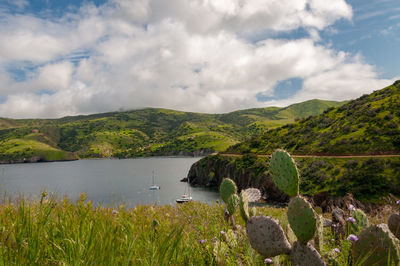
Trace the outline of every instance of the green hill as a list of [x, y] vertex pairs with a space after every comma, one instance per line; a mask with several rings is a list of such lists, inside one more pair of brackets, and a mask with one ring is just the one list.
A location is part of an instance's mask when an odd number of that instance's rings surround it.
[[337, 108], [329, 108], [319, 115], [305, 118], [296, 123], [285, 125], [279, 128], [268, 130], [263, 134], [229, 148], [227, 152], [236, 153], [243, 153], [250, 152], [260, 154], [268, 154], [277, 148], [283, 148], [294, 154], [321, 154], [344, 155], [367, 154], [400, 154], [400, 80], [392, 85], [368, 95], [365, 95], [355, 100], [349, 102]]
[[[16, 161], [41, 155], [45, 149], [50, 153], [54, 151], [65, 152], [65, 158], [70, 158], [72, 153], [82, 158], [111, 157], [125, 158], [139, 156], [164, 155], [181, 155], [204, 154], [216, 151], [222, 151], [232, 145], [263, 132], [267, 129], [274, 128], [307, 116], [320, 113], [328, 108], [339, 106], [345, 103], [316, 100], [312, 100], [302, 103], [296, 104], [283, 108], [273, 107], [243, 110], [225, 114], [207, 114], [186, 112], [164, 109], [149, 108], [123, 112], [114, 112], [82, 116], [74, 116], [57, 119], [14, 119], [0, 118], [0, 161], [12, 160]], [[17, 143], [18, 148], [11, 149], [12, 143]]]

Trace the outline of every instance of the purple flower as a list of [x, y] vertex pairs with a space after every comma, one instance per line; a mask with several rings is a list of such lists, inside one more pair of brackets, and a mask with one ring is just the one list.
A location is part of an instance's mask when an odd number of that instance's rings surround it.
[[340, 253], [340, 250], [338, 248], [334, 248], [333, 251], [337, 253]]
[[225, 233], [224, 231], [220, 231], [220, 232], [223, 236]]
[[399, 200], [395, 202], [398, 203], [396, 204], [400, 205], [400, 200]]
[[350, 204], [349, 205], [348, 209], [351, 211], [355, 211], [355, 209], [354, 205]]
[[350, 234], [347, 239], [348, 240], [352, 242], [354, 242], [358, 241], [358, 237], [352, 234]]
[[199, 241], [200, 243], [201, 244], [202, 244], [206, 241], [204, 240], [203, 239]]
[[266, 258], [264, 261], [265, 264], [272, 264], [273, 262], [273, 260], [269, 258]]
[[346, 220], [352, 223], [356, 222], [355, 218], [351, 217], [350, 217]]

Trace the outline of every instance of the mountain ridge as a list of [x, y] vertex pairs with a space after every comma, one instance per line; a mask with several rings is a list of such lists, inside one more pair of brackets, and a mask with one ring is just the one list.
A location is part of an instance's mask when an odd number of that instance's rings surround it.
[[385, 154], [389, 153], [396, 154], [400, 153], [400, 81], [396, 81], [395, 83], [385, 88], [351, 101], [337, 108], [329, 108], [319, 115], [302, 119], [296, 123], [288, 124], [276, 129], [271, 129], [265, 132], [261, 135], [231, 147], [226, 151], [229, 153], [246, 153], [267, 154], [278, 148], [282, 148], [287, 150], [293, 154], [322, 154], [328, 155], [333, 154], [339, 155], [354, 154]]
[[[341, 106], [345, 102], [338, 102], [318, 100], [311, 100], [302, 103], [298, 103], [287, 107], [273, 107], [246, 109], [224, 114], [208, 114], [179, 111], [161, 108], [147, 108], [127, 111], [63, 117], [58, 119], [18, 119], [0, 118], [0, 160], [12, 159], [18, 161], [22, 157], [37, 156], [36, 148], [31, 146], [41, 146], [45, 144], [57, 150], [67, 152], [65, 157], [71, 158], [71, 154], [75, 154], [75, 158], [96, 158], [109, 157], [126, 158], [140, 156], [163, 155], [201, 155], [224, 150], [230, 146], [262, 132], [267, 129], [281, 126], [296, 119], [316, 113], [320, 113], [328, 108], [335, 106]], [[5, 147], [13, 146], [12, 152]], [[46, 161], [52, 159], [46, 158], [41, 158]]]

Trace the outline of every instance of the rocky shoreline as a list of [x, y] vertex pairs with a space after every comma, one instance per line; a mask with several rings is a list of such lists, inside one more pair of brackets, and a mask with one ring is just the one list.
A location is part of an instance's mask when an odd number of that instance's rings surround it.
[[71, 161], [80, 160], [77, 158], [66, 159], [58, 160], [47, 160], [42, 157], [38, 156], [34, 156], [30, 158], [24, 158], [12, 160], [0, 160], [0, 164], [16, 164], [29, 163], [33, 163], [50, 162], [67, 161]]
[[[218, 156], [208, 156], [192, 165], [189, 171], [187, 179], [191, 186], [214, 187], [218, 187], [225, 177], [231, 178], [237, 185], [239, 190], [245, 189], [251, 187], [259, 188], [261, 190], [264, 200], [269, 203], [280, 206], [285, 206], [289, 201], [289, 197], [284, 193], [278, 189], [269, 173], [268, 164], [254, 158], [240, 159], [216, 155]], [[355, 198], [352, 194], [348, 193], [342, 196], [334, 195], [331, 190], [306, 196], [313, 205], [321, 208], [323, 212], [331, 212], [335, 207], [346, 209], [349, 203], [371, 214], [377, 214], [384, 209], [391, 208], [396, 205], [396, 198], [390, 193], [386, 196], [381, 198], [379, 203], [372, 201], [362, 201]]]

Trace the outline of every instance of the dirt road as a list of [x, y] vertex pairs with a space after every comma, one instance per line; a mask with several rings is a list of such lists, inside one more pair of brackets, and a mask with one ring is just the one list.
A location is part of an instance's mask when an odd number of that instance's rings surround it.
[[[400, 157], [400, 154], [393, 154], [389, 155], [291, 155], [292, 157], [297, 158], [376, 158], [395, 157]], [[239, 154], [227, 154], [219, 153], [219, 155], [224, 156], [235, 157], [239, 157], [243, 155]], [[271, 155], [269, 154], [267, 155], [256, 155], [259, 157], [270, 157]], [[215, 155], [217, 154], [213, 154], [211, 155]]]

